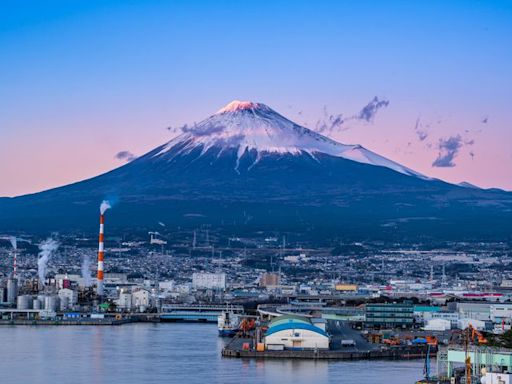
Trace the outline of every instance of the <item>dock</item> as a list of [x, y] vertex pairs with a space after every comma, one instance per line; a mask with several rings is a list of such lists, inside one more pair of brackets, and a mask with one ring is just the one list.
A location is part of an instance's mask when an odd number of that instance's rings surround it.
[[[379, 349], [365, 350], [315, 350], [272, 350], [258, 351], [252, 346], [247, 351], [242, 348], [243, 343], [248, 343], [252, 344], [252, 338], [240, 338], [236, 337], [221, 352], [222, 357], [237, 358], [278, 359], [302, 359], [325, 360], [397, 360], [424, 359], [427, 353], [427, 347], [422, 345], [385, 347]], [[435, 348], [430, 351], [430, 357], [435, 357], [437, 352]]]

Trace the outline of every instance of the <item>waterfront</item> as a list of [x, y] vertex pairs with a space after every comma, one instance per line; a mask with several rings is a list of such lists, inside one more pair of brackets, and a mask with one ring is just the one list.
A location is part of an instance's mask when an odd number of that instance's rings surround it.
[[337, 361], [259, 360], [227, 359], [219, 356], [225, 340], [218, 338], [216, 326], [210, 324], [174, 323], [170, 324], [132, 324], [116, 327], [5, 326], [0, 328], [0, 338], [3, 342], [0, 352], [0, 369], [2, 382], [59, 383], [160, 383], [165, 382], [188, 383], [299, 383], [382, 383], [411, 384], [421, 376], [423, 362], [419, 360], [409, 361], [365, 361], [349, 362]]

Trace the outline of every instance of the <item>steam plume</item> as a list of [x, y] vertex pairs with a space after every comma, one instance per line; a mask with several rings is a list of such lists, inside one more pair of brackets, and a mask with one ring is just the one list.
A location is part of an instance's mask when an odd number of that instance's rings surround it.
[[14, 250], [17, 250], [17, 238], [13, 236], [12, 236], [8, 238], [10, 239], [9, 240]]
[[110, 202], [104, 199], [100, 206], [100, 213], [103, 215], [107, 210], [111, 208]]
[[85, 255], [82, 261], [81, 270], [81, 272], [83, 280], [84, 287], [90, 287], [92, 284], [90, 270], [91, 261], [89, 255]]
[[53, 239], [49, 238], [41, 243], [39, 246], [40, 251], [38, 261], [38, 274], [41, 284], [44, 284], [45, 279], [47, 271], [47, 264], [51, 256], [57, 249], [59, 245], [57, 241]]

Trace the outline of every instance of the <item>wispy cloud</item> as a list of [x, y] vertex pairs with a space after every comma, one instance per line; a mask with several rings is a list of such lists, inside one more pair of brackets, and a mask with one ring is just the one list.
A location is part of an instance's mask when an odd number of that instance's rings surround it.
[[326, 133], [328, 134], [334, 132], [338, 132], [342, 130], [345, 130], [343, 126], [346, 120], [343, 116], [343, 114], [329, 114], [325, 105], [323, 111], [323, 118], [318, 120], [315, 126], [315, 130], [320, 133]]
[[428, 138], [429, 134], [427, 130], [423, 128], [419, 117], [416, 121], [415, 126], [415, 132], [419, 140], [419, 141], [423, 142], [424, 141]]
[[315, 130], [320, 133], [329, 134], [345, 131], [350, 128], [347, 124], [349, 121], [360, 120], [372, 123], [379, 109], [389, 106], [389, 100], [380, 100], [376, 95], [369, 103], [362, 108], [360, 112], [354, 115], [346, 117], [343, 113], [338, 113], [332, 114], [328, 113], [326, 105], [323, 109], [323, 117], [318, 120], [315, 125]]
[[116, 154], [114, 158], [118, 160], [129, 162], [130, 162], [137, 158], [132, 152], [128, 151], [124, 150], [126, 151], [121, 151]]
[[451, 136], [447, 138], [443, 138], [439, 139], [438, 146], [438, 156], [432, 164], [433, 167], [455, 167], [454, 159], [458, 154], [464, 143], [462, 138], [459, 134], [455, 136]]
[[390, 101], [385, 99], [381, 100], [376, 96], [365, 106], [364, 106], [357, 116], [358, 119], [363, 120], [367, 122], [372, 122], [375, 117], [377, 113], [380, 109], [388, 106]]

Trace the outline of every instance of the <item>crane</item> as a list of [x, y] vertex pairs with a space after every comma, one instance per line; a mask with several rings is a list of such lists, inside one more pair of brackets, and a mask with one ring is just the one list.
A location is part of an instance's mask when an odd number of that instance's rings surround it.
[[427, 351], [425, 359], [424, 372], [425, 377], [425, 381], [428, 382], [430, 381], [430, 356], [431, 344], [428, 344]]
[[[472, 378], [472, 369], [471, 358], [469, 352], [469, 347], [471, 343], [479, 345], [488, 343], [487, 339], [483, 336], [484, 335], [480, 332], [470, 324], [464, 331], [465, 335], [465, 376], [466, 384], [471, 384]], [[476, 338], [477, 343], [474, 342]]]

